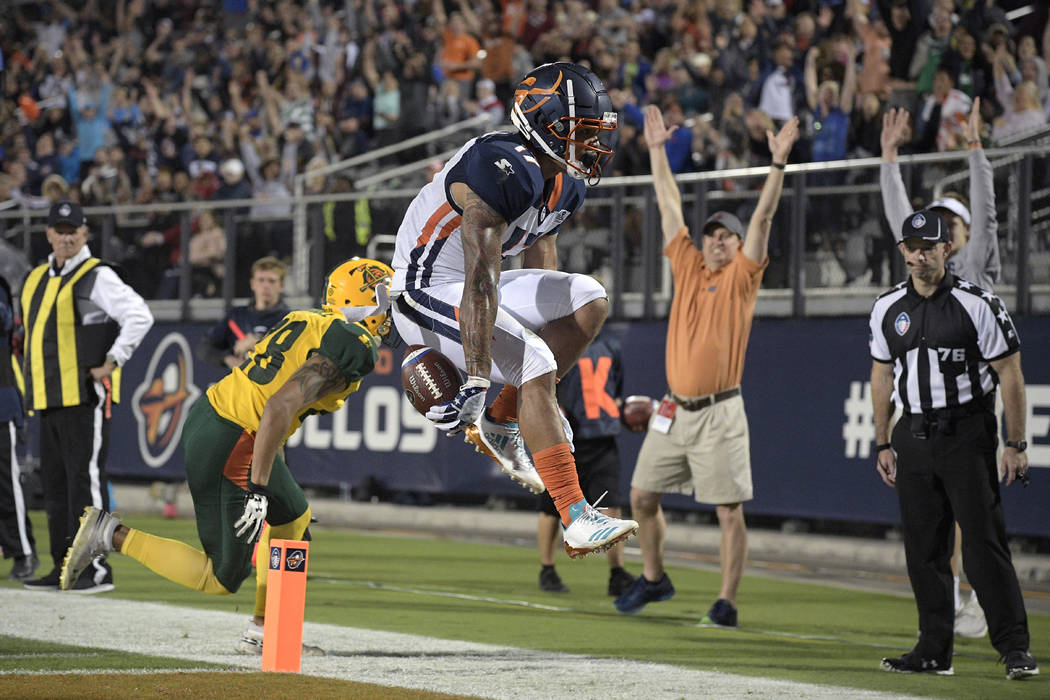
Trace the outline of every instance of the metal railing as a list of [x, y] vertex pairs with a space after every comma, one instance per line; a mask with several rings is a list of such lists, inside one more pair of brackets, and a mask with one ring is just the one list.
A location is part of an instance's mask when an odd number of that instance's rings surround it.
[[[86, 208], [95, 252], [122, 264], [162, 319], [186, 320], [218, 318], [234, 299], [246, 298], [250, 262], [275, 249], [289, 259], [298, 276], [288, 280], [289, 302], [302, 306], [316, 303], [325, 271], [353, 254], [389, 260], [398, 224], [424, 178], [419, 181], [401, 189], [313, 194], [265, 201], [267, 205], [289, 205], [293, 215], [279, 220], [252, 218], [251, 210], [260, 200], [210, 201]], [[866, 315], [877, 292], [904, 278], [904, 270], [884, 219], [878, 181], [878, 158], [787, 166], [784, 191], [771, 236], [770, 260], [756, 310], [761, 316]], [[563, 269], [600, 275], [610, 292], [614, 319], [657, 318], [667, 315], [673, 285], [662, 247], [659, 219], [650, 176], [605, 178], [588, 195], [587, 204], [563, 225], [558, 244]], [[988, 150], [996, 175], [1004, 280], [996, 290], [1015, 314], [1050, 313], [1050, 206], [1040, 204], [1050, 188], [1050, 145]], [[710, 212], [728, 208], [746, 220], [768, 168], [760, 167], [679, 176], [687, 225], [696, 233]], [[20, 253], [24, 264], [41, 260], [50, 251], [43, 236], [46, 210], [0, 210], [0, 237], [10, 245], [0, 250], [6, 259]], [[220, 278], [201, 288], [198, 271], [189, 262], [194, 217], [209, 209], [225, 230], [227, 244]], [[966, 153], [901, 156], [902, 173], [923, 175], [926, 168], [965, 167]], [[166, 222], [173, 244], [164, 250], [177, 264], [141, 246], [142, 220]], [[932, 201], [934, 190], [920, 185], [908, 191], [918, 201]], [[298, 221], [304, 234], [292, 232]]]

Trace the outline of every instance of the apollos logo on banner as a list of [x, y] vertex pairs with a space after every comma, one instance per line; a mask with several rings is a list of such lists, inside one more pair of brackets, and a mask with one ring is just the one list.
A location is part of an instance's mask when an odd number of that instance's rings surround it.
[[201, 390], [193, 383], [193, 360], [189, 345], [182, 333], [173, 332], [164, 337], [157, 345], [151, 357], [145, 377], [135, 390], [132, 401], [132, 408], [138, 427], [138, 441], [141, 457], [148, 466], [156, 468], [164, 466], [177, 448], [181, 431], [189, 409], [201, 394]]

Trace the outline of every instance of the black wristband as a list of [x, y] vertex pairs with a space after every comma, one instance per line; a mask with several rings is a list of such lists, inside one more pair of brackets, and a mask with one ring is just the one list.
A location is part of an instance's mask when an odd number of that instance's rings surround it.
[[892, 449], [891, 443], [885, 443], [876, 445], [876, 452], [880, 452], [888, 449]]
[[268, 499], [271, 498], [271, 493], [267, 487], [259, 484], [257, 484], [249, 479], [248, 485], [246, 491], [246, 495], [251, 495], [256, 494], [264, 496]]
[[771, 162], [771, 167], [783, 170], [785, 169], [786, 163], [778, 163], [774, 161], [775, 162]]

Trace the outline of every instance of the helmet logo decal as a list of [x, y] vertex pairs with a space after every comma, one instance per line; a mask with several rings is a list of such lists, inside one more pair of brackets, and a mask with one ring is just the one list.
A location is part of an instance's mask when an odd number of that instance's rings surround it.
[[364, 283], [359, 290], [363, 292], [369, 289], [374, 290], [376, 286], [388, 278], [388, 274], [382, 268], [375, 266], [367, 265], [361, 268], [364, 279]]
[[559, 71], [558, 77], [551, 88], [532, 87], [537, 79], [533, 76], [528, 77], [522, 81], [521, 85], [527, 85], [529, 89], [519, 89], [515, 91], [515, 101], [519, 106], [525, 98], [530, 95], [547, 95], [543, 99], [539, 100], [536, 104], [528, 108], [521, 111], [524, 113], [529, 113], [539, 108], [549, 100], [551, 95], [556, 94], [561, 84], [564, 75]]

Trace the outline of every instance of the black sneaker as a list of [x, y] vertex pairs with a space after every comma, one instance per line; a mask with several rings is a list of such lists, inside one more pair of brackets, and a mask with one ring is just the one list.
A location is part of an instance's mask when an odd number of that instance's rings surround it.
[[1001, 661], [1005, 663], [1006, 669], [1006, 678], [1009, 680], [1020, 680], [1032, 676], [1039, 675], [1039, 669], [1032, 655], [1026, 650], [1014, 650], [1006, 654]]
[[714, 624], [729, 627], [736, 627], [738, 623], [738, 613], [736, 608], [725, 599], [718, 599], [711, 607], [708, 612], [701, 620], [701, 624]]
[[666, 572], [659, 581], [651, 582], [642, 575], [636, 578], [619, 597], [615, 600], [614, 604], [619, 612], [626, 614], [636, 614], [650, 602], [664, 601], [674, 596], [675, 590]]
[[635, 577], [620, 566], [610, 570], [610, 574], [608, 584], [608, 595], [618, 597], [635, 581]]
[[565, 593], [569, 592], [569, 588], [563, 583], [553, 566], [544, 566], [541, 570], [539, 578], [539, 586], [541, 590], [554, 593]]
[[13, 565], [8, 577], [11, 580], [25, 582], [32, 579], [39, 564], [39, 560], [34, 553], [26, 556], [21, 556], [15, 557]]
[[883, 658], [879, 667], [884, 671], [900, 673], [927, 673], [939, 675], [954, 675], [954, 671], [950, 661], [942, 662], [935, 659], [926, 659], [914, 651], [897, 658]]
[[54, 591], [58, 590], [59, 584], [59, 569], [56, 567], [44, 576], [23, 582], [24, 588], [28, 590], [41, 591]]
[[89, 564], [69, 590], [74, 593], [81, 594], [93, 594], [112, 591], [114, 587], [111, 566], [101, 558], [97, 558]]

